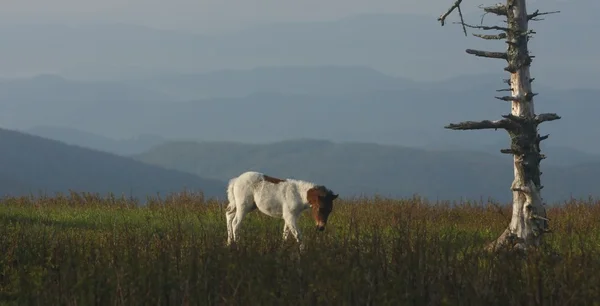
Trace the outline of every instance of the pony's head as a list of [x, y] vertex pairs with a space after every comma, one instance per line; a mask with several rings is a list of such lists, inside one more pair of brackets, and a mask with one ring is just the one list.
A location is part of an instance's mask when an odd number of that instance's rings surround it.
[[324, 230], [327, 223], [327, 220], [332, 210], [333, 206], [333, 201], [338, 198], [338, 194], [335, 194], [330, 190], [323, 186], [316, 186], [307, 191], [307, 195], [308, 201], [311, 206], [313, 218], [315, 219], [316, 225], [317, 230], [322, 231]]

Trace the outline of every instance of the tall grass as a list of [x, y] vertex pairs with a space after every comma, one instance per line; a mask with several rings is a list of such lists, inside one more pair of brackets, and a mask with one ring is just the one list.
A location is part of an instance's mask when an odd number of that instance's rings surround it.
[[282, 241], [283, 222], [254, 212], [248, 215], [242, 226], [241, 239], [235, 249], [227, 248], [223, 203], [204, 200], [203, 196], [184, 194], [161, 200], [154, 199], [145, 207], [138, 207], [135, 202], [122, 198], [102, 198], [84, 193], [44, 198], [9, 198], [0, 202], [0, 304], [13, 305], [600, 305], [600, 202], [574, 201], [548, 210], [553, 233], [546, 236], [544, 247], [526, 257], [485, 253], [481, 248], [497, 237], [507, 225], [511, 207], [465, 203], [452, 206], [447, 203], [429, 204], [418, 198], [399, 200], [368, 198], [336, 202], [326, 232], [316, 232], [309, 214], [302, 216], [300, 225], [303, 232], [306, 249], [300, 254], [294, 240]]

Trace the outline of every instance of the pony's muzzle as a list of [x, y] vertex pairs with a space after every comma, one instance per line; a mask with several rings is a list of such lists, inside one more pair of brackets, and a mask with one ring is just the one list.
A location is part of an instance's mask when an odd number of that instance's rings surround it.
[[319, 231], [324, 231], [325, 227], [325, 223], [320, 222], [316, 225], [316, 229]]

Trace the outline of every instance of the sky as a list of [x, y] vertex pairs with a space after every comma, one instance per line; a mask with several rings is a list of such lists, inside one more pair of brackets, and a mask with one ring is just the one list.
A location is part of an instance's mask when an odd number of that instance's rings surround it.
[[[2, 0], [2, 8], [0, 18], [5, 22], [29, 23], [42, 22], [115, 22], [135, 24], [167, 29], [183, 29], [208, 33], [231, 30], [254, 24], [287, 21], [316, 21], [337, 19], [358, 14], [381, 13], [411, 13], [430, 15], [435, 18], [452, 4], [453, 0], [296, 0], [145, 0]], [[488, 0], [477, 0], [476, 5], [465, 5], [464, 12], [475, 10], [479, 4], [495, 3]]]
[[[81, 70], [87, 61], [100, 51], [104, 57], [114, 53], [109, 50], [93, 50], [87, 53], [76, 51], [85, 46], [77, 45], [80, 38], [71, 38], [66, 41], [73, 44], [67, 47], [64, 40], [70, 32], [59, 27], [50, 27], [46, 25], [121, 24], [148, 26], [152, 28], [181, 30], [203, 34], [216, 34], [250, 28], [255, 25], [285, 22], [299, 22], [330, 21], [363, 14], [419, 14], [431, 19], [431, 26], [437, 26], [436, 18], [450, 7], [455, 0], [234, 0], [0, 0], [0, 27], [4, 46], [0, 63], [0, 76], [9, 77], [29, 76], [41, 73], [68, 73], [69, 69]], [[562, 11], [558, 17], [553, 16], [553, 23], [543, 23], [545, 28], [576, 21], [574, 28], [585, 27], [584, 20], [597, 20], [594, 11], [600, 9], [600, 1], [588, 0], [528, 0], [529, 9], [553, 10], [552, 3]], [[374, 59], [370, 53], [352, 57], [346, 54], [348, 58], [343, 64], [367, 65], [392, 75], [402, 75], [408, 70], [398, 64], [393, 69], [386, 64], [373, 64]], [[298, 63], [294, 58], [280, 59], [273, 55], [266, 56], [269, 62], [261, 62], [259, 57], [248, 59], [238, 67], [230, 61], [231, 65], [226, 67], [207, 65], [203, 71], [230, 68], [244, 68], [251, 66]], [[479, 21], [480, 5], [492, 5], [501, 0], [464, 0], [463, 11], [465, 15], [476, 11], [475, 22]], [[595, 74], [596, 66], [589, 63], [598, 59], [579, 56], [587, 62], [578, 66], [580, 72], [590, 67]], [[128, 64], [145, 69], [171, 71], [174, 67], [141, 67], [136, 58]], [[28, 32], [28, 27], [11, 26], [17, 24], [42, 24], [42, 29]], [[570, 62], [556, 61], [553, 66], [561, 69], [574, 63], [572, 58]], [[536, 39], [548, 39], [555, 30], [548, 31], [543, 30]], [[588, 46], [581, 41], [571, 40], [570, 46]], [[393, 52], [387, 47], [380, 47], [374, 52]], [[176, 52], [187, 52], [191, 47], [179, 47]], [[118, 57], [133, 50], [128, 49], [114, 55]], [[186, 68], [199, 71], [197, 67], [189, 67], [186, 62]], [[452, 31], [447, 29], [437, 29], [442, 33]], [[116, 62], [114, 66], [121, 67], [124, 62]], [[456, 13], [452, 14], [450, 21], [456, 20]], [[300, 54], [301, 58], [310, 58], [308, 54]], [[569, 2], [575, 5], [566, 6], [563, 2]], [[360, 52], [360, 48], [353, 48], [353, 52]], [[68, 60], [67, 67], [60, 60]], [[152, 60], [153, 64], [159, 65], [160, 61]], [[49, 34], [38, 34], [47, 29]], [[6, 24], [11, 25], [5, 29], [1, 27]], [[323, 64], [317, 61], [305, 63]], [[113, 38], [118, 35], [106, 34]], [[428, 79], [431, 74], [424, 72]], [[58, 50], [62, 45], [66, 50]], [[57, 56], [64, 55], [59, 61]], [[398, 32], [407, 32], [405, 28]], [[453, 34], [459, 34], [458, 28]], [[328, 60], [327, 64], [336, 64]], [[462, 39], [458, 36], [451, 39]]]

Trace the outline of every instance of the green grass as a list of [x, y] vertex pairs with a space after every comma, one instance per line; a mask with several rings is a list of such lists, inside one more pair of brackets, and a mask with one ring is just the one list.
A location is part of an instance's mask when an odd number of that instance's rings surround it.
[[254, 212], [248, 215], [242, 226], [240, 241], [235, 249], [227, 248], [223, 203], [204, 200], [201, 196], [185, 194], [151, 202], [147, 207], [136, 207], [136, 203], [128, 200], [72, 194], [42, 199], [14, 198], [2, 200], [0, 206], [0, 304], [13, 305], [600, 305], [600, 203], [579, 201], [548, 209], [553, 233], [546, 236], [544, 247], [524, 258], [507, 254], [487, 254], [481, 248], [499, 235], [508, 223], [511, 207], [465, 203], [452, 207], [447, 204], [432, 205], [417, 198], [396, 201], [378, 198], [337, 201], [326, 232], [316, 232], [309, 214], [303, 214], [300, 224], [306, 246], [306, 251], [300, 254], [293, 240], [282, 242], [283, 222]]

